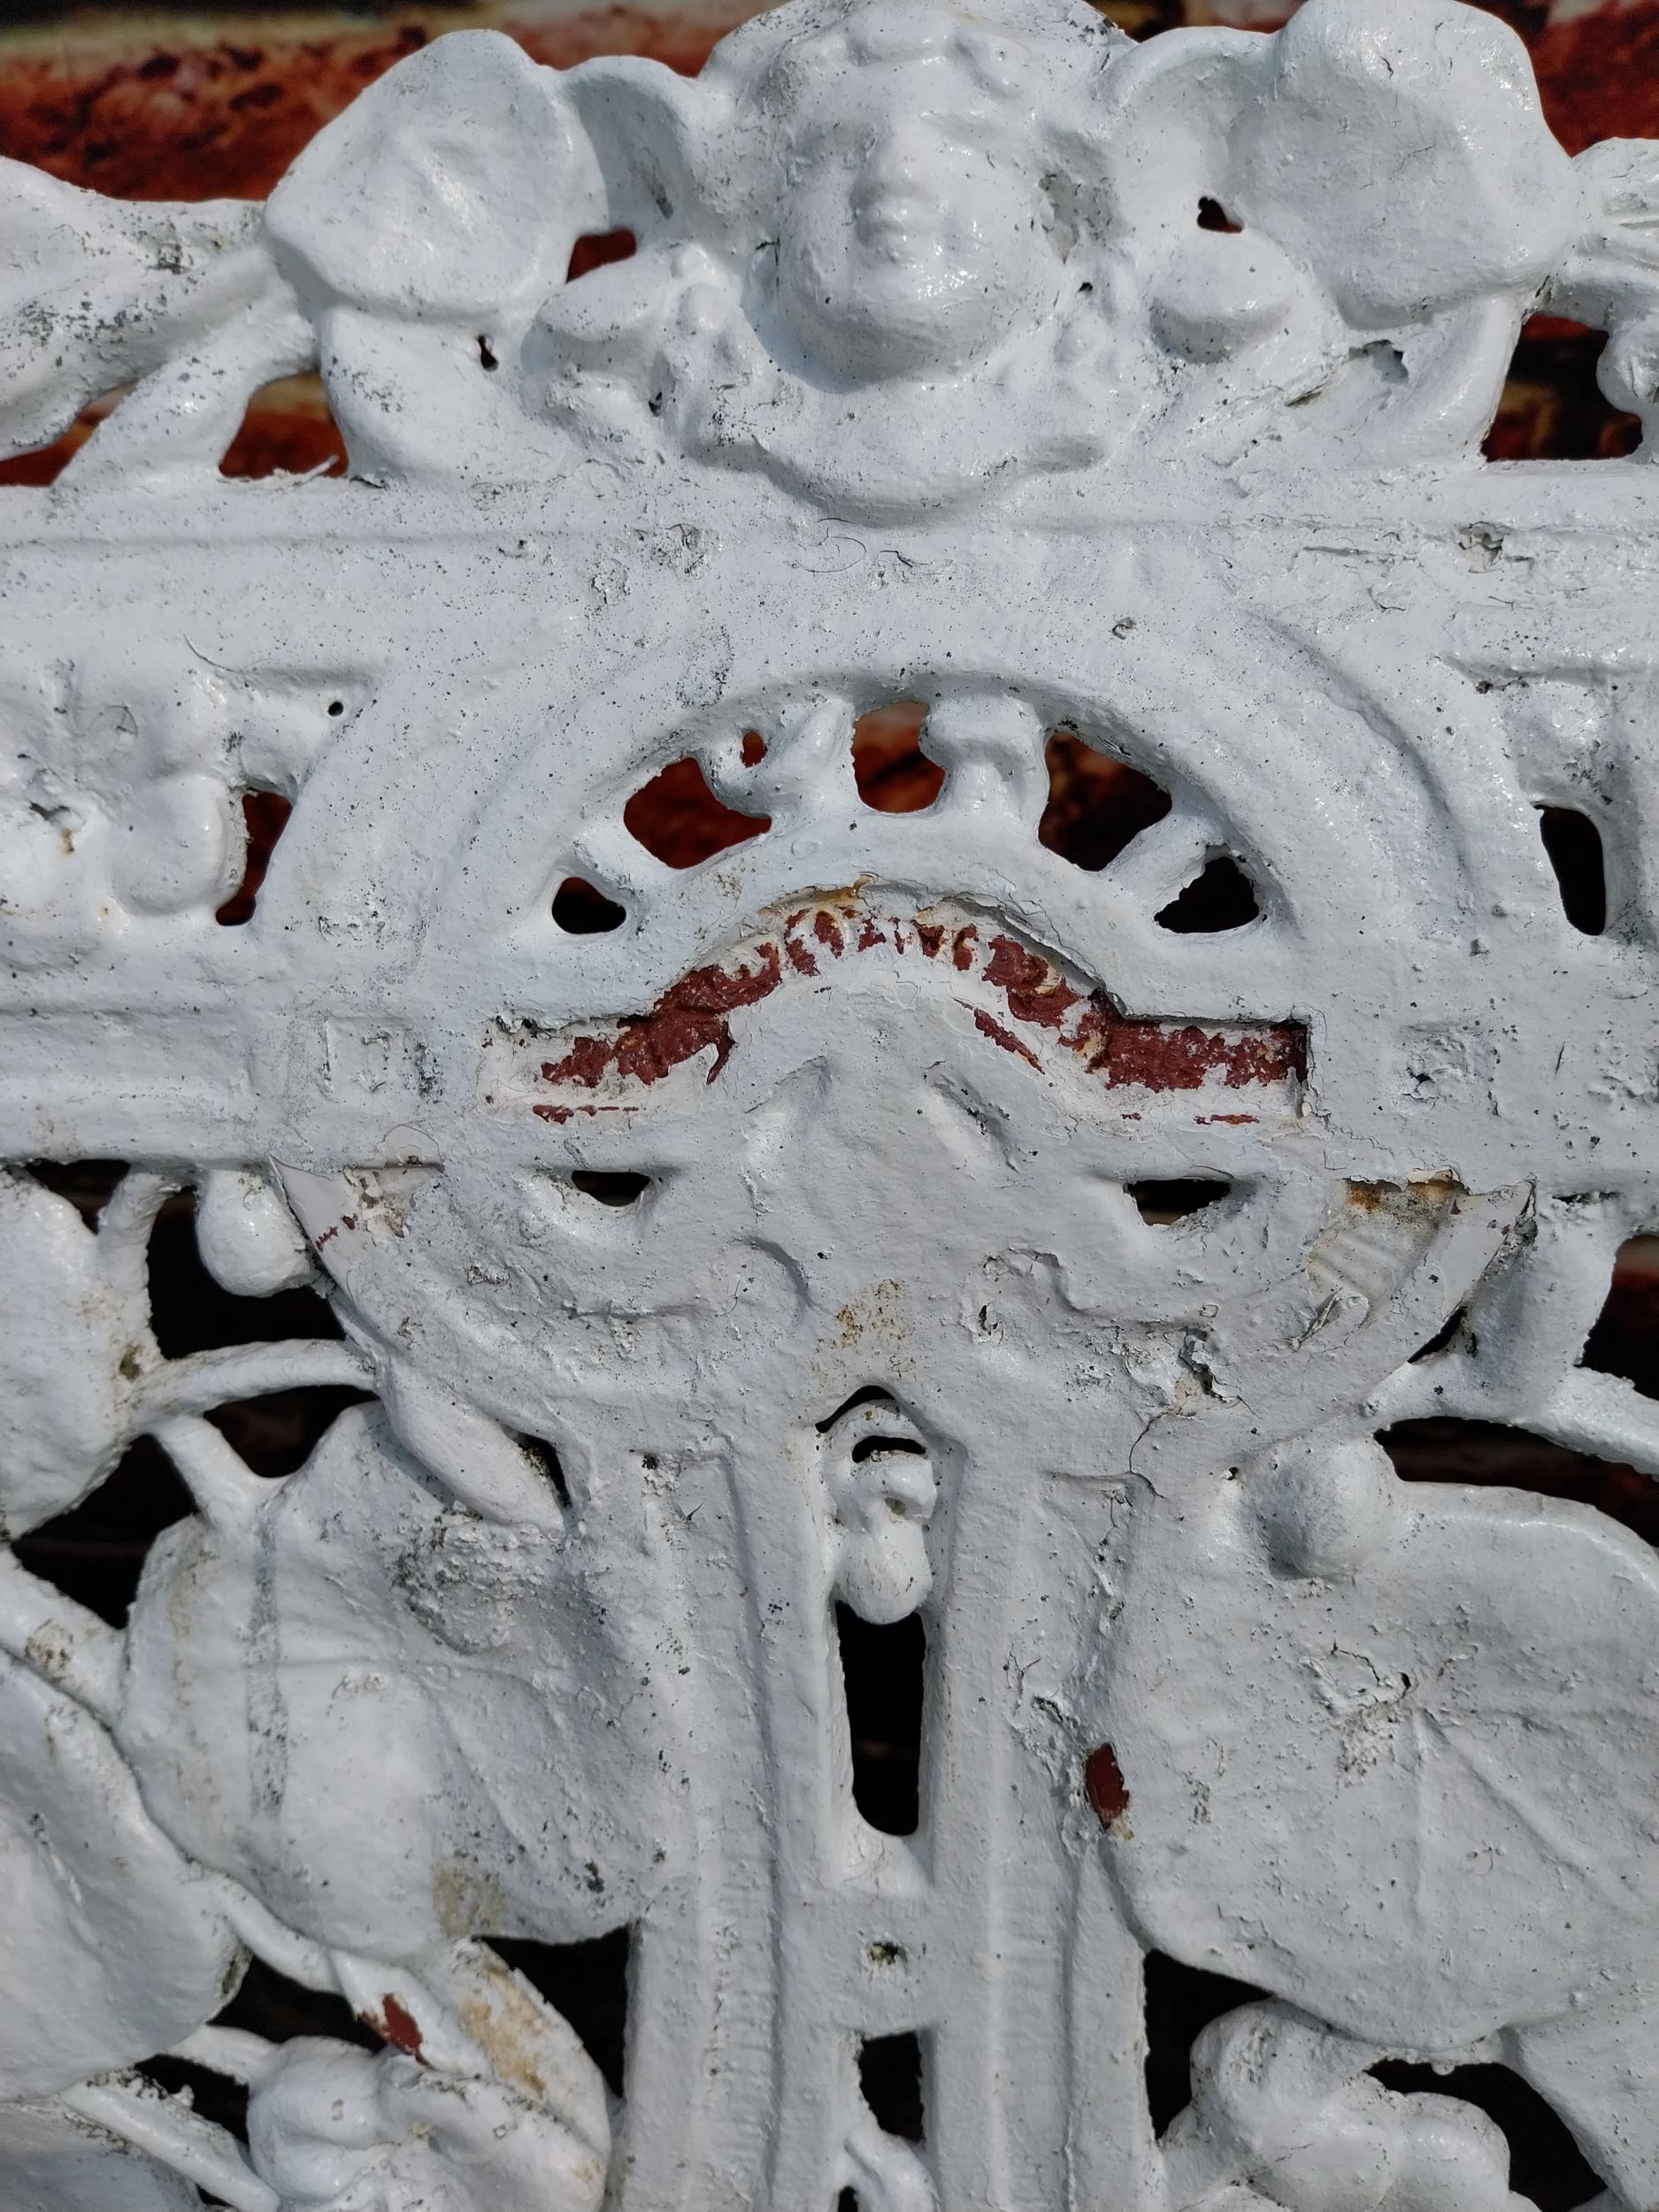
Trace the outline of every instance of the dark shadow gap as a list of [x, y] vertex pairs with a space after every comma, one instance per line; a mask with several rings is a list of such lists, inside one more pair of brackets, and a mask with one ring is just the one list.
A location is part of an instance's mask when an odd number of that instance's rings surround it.
[[1379, 1437], [1402, 1480], [1506, 1487], [1594, 1506], [1650, 1544], [1659, 1545], [1659, 1484], [1632, 1468], [1580, 1454], [1523, 1431], [1493, 1424], [1448, 1418], [1432, 1418], [1397, 1423]]
[[1209, 232], [1240, 235], [1243, 226], [1230, 218], [1219, 202], [1212, 197], [1206, 196], [1198, 200], [1197, 227]]
[[1080, 870], [1095, 873], [1110, 864], [1141, 832], [1171, 812], [1171, 796], [1148, 777], [1091, 746], [1073, 731], [1062, 729], [1048, 737], [1045, 757], [1048, 777], [1048, 796], [1037, 830], [1040, 843]]
[[147, 1559], [157, 1538], [167, 1528], [196, 1511], [189, 1489], [157, 1443], [142, 1436], [130, 1444], [113, 1471], [79, 1505], [16, 1540], [12, 1548], [22, 1566], [117, 1629], [124, 1626]]
[[1481, 448], [1485, 458], [1494, 461], [1555, 459], [1586, 461], [1621, 457], [1635, 451], [1641, 442], [1640, 418], [1615, 408], [1600, 390], [1596, 370], [1607, 341], [1604, 334], [1561, 318], [1534, 315], [1523, 326], [1495, 416]]
[[1142, 1179], [1125, 1186], [1144, 1221], [1152, 1225], [1168, 1225], [1209, 1209], [1227, 1196], [1232, 1187], [1225, 1180], [1202, 1179]]
[[942, 788], [945, 771], [921, 751], [920, 736], [929, 710], [921, 701], [905, 700], [885, 704], [861, 716], [855, 724], [852, 743], [854, 776], [861, 800], [872, 809], [888, 813], [917, 813], [933, 804]]
[[256, 1476], [278, 1480], [298, 1471], [338, 1417], [353, 1405], [372, 1402], [373, 1393], [348, 1385], [317, 1385], [301, 1386], [221, 1406], [207, 1416]]
[[845, 1400], [831, 1413], [815, 1425], [819, 1433], [826, 1433], [849, 1414], [862, 1406], [880, 1403], [892, 1405], [895, 1402], [890, 1392], [879, 1386], [872, 1384], [862, 1386]]
[[858, 2070], [863, 2097], [877, 2124], [888, 2133], [917, 2145], [926, 2141], [924, 2089], [924, 2056], [920, 2036], [912, 2031], [863, 2040], [858, 2052]]
[[1440, 1328], [1411, 1356], [1409, 1363], [1420, 1363], [1448, 1348], [1463, 1329], [1467, 1317], [1467, 1308], [1460, 1305], [1449, 1317]]
[[550, 1441], [526, 1432], [517, 1434], [515, 1440], [533, 1461], [554, 1491], [562, 1507], [568, 1511], [572, 1502], [567, 1478], [557, 1450]]
[[771, 826], [770, 817], [748, 816], [719, 801], [710, 787], [700, 760], [689, 757], [670, 764], [632, 795], [624, 810], [624, 826], [637, 841], [664, 864], [679, 871], [693, 867], [726, 849], [763, 834]]
[[245, 2148], [247, 2145], [247, 2109], [250, 2093], [246, 2085], [209, 2067], [165, 2055], [149, 2059], [136, 2068], [137, 2073], [173, 2096], [188, 2092], [193, 2111], [225, 2130]]
[[86, 1160], [62, 1163], [37, 1160], [27, 1163], [27, 1171], [48, 1189], [74, 1204], [85, 1222], [94, 1222], [113, 1191], [127, 1171], [128, 1164], [123, 1161]]
[[150, 1241], [149, 1259], [151, 1324], [160, 1351], [170, 1359], [204, 1350], [296, 1338], [339, 1340], [343, 1333], [326, 1300], [314, 1290], [303, 1286], [261, 1298], [243, 1297], [223, 1289], [208, 1272], [200, 1257], [195, 1233], [196, 1200], [193, 1193], [180, 1193], [168, 1199], [160, 1210]]
[[343, 478], [347, 469], [346, 449], [319, 373], [310, 372], [274, 381], [252, 394], [241, 424], [219, 465], [219, 473], [228, 479], [250, 480], [322, 472], [331, 479]]
[[357, 2016], [349, 2002], [336, 1993], [308, 1990], [256, 1957], [251, 1959], [235, 1994], [216, 2017], [212, 2024], [254, 2032], [278, 2043], [300, 2036], [332, 2038], [373, 2052], [383, 2047], [383, 2039]]
[[609, 933], [620, 927], [626, 918], [626, 910], [587, 879], [570, 876], [562, 882], [552, 901], [551, 913], [555, 924], [565, 933], [581, 935]]
[[1199, 876], [1155, 917], [1158, 926], [1177, 933], [1220, 933], [1240, 928], [1256, 918], [1260, 910], [1255, 890], [1236, 861], [1227, 855], [1211, 858]]
[[634, 1171], [575, 1170], [571, 1178], [572, 1187], [603, 1206], [615, 1209], [624, 1209], [637, 1205], [652, 1186], [654, 1179], [648, 1174]]
[[1659, 1400], [1659, 1237], [1644, 1235], [1626, 1240], [1617, 1255], [1608, 1298], [1588, 1336], [1579, 1363], [1584, 1368], [1624, 1379], [1644, 1396]]
[[1254, 1986], [1222, 1975], [1188, 1967], [1155, 1950], [1145, 1956], [1143, 1980], [1147, 2047], [1145, 2078], [1150, 2116], [1156, 2134], [1162, 2139], [1176, 2116], [1190, 2103], [1192, 2095], [1191, 2047], [1199, 2034], [1213, 2021], [1243, 2005], [1262, 2001], [1265, 1993]]
[[892, 1836], [913, 1836], [919, 1824], [921, 1758], [927, 1643], [925, 1625], [919, 1613], [887, 1625], [867, 1623], [846, 1605], [836, 1605], [835, 1617], [850, 1740], [853, 1799], [859, 1813], [872, 1827]]
[[489, 1947], [528, 1981], [575, 2032], [615, 2097], [624, 2094], [627, 2043], [631, 1930], [625, 1926], [597, 1938], [557, 1946], [521, 1939], [489, 1938]]
[[1608, 910], [1604, 848], [1596, 824], [1583, 811], [1555, 806], [1540, 806], [1538, 810], [1542, 841], [1558, 885], [1563, 914], [1573, 928], [1588, 936], [1599, 936], [1606, 930]]
[[1589, 2166], [1567, 2127], [1540, 2093], [1513, 2070], [1499, 2064], [1472, 2064], [1441, 2073], [1427, 2066], [1389, 2061], [1372, 2068], [1372, 2074], [1385, 2087], [1398, 2093], [1433, 2093], [1461, 2098], [1484, 2112], [1502, 2131], [1510, 2148], [1510, 2189], [1531, 2198], [1542, 2212], [1572, 2212], [1601, 2192], [1604, 2185]]

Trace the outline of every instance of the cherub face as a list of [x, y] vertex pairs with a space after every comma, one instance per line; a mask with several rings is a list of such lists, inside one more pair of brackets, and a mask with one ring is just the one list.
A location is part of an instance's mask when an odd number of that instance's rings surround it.
[[983, 356], [1048, 302], [1058, 272], [1048, 235], [1048, 205], [1004, 118], [934, 61], [873, 71], [840, 115], [810, 117], [790, 141], [790, 185], [780, 239], [780, 297], [794, 335], [822, 363], [860, 381], [955, 370]]

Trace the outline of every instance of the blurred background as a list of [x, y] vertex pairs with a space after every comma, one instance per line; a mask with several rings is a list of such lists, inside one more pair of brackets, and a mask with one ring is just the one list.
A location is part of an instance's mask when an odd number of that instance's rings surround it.
[[[537, 60], [565, 67], [597, 52], [640, 53], [694, 73], [718, 35], [757, 10], [751, 0], [476, 0], [476, 4], [322, 6], [261, 0], [70, 5], [64, 0], [6, 0], [0, 6], [0, 152], [112, 196], [142, 198], [264, 197], [310, 137], [372, 79], [428, 40], [455, 27], [491, 25], [517, 38]], [[1608, 135], [1659, 136], [1659, 0], [1485, 0], [1528, 42], [1550, 124], [1571, 152]], [[1600, 340], [1571, 325], [1541, 317], [1528, 326], [1488, 449], [1494, 458], [1590, 457], [1629, 450], [1634, 426], [1601, 402], [1593, 373]], [[302, 470], [344, 458], [315, 378], [294, 378], [259, 395], [224, 466], [232, 476]], [[1136, 38], [1186, 23], [1274, 29], [1294, 10], [1286, 0], [1103, 0], [1102, 12]], [[49, 483], [96, 419], [95, 411], [50, 448], [0, 465], [0, 483]]]
[[[755, 10], [752, 0], [479, 0], [476, 5], [283, 5], [280, 0], [73, 6], [58, 0], [0, 0], [0, 151], [79, 185], [132, 198], [263, 197], [310, 137], [380, 73], [443, 31], [487, 25], [510, 33], [538, 60], [565, 67], [599, 52], [636, 52], [693, 73], [719, 35]], [[1571, 152], [1609, 135], [1659, 136], [1659, 0], [1486, 0], [1529, 44], [1549, 122]], [[119, 1624], [146, 1555], [158, 1531], [190, 1509], [188, 1494], [157, 1447], [141, 1441], [92, 1499], [18, 1546], [28, 1566]], [[1636, 426], [1603, 402], [1594, 381], [1601, 336], [1555, 319], [1536, 318], [1525, 329], [1486, 451], [1493, 459], [1609, 457], [1632, 449]], [[1659, 1542], [1659, 1486], [1512, 1431], [1460, 1421], [1404, 1424], [1383, 1438], [1403, 1479], [1506, 1484], [1586, 1501]], [[922, 1734], [921, 1654], [867, 1641], [850, 1615], [841, 1624], [861, 1807], [896, 1833], [915, 1824]], [[219, 1291], [196, 1257], [190, 1196], [182, 1194], [164, 1213], [151, 1254], [157, 1333], [165, 1352], [339, 1329], [326, 1304], [309, 1290], [257, 1303]], [[1170, 803], [1148, 780], [1060, 730], [1049, 741], [1050, 802], [1041, 829], [1042, 842], [1087, 869], [1101, 868]], [[1558, 2119], [1505, 2069], [1480, 2066], [1439, 2082], [1397, 2066], [1381, 2070], [1396, 2086], [1453, 2088], [1481, 2102], [1509, 2135], [1515, 2185], [1547, 2212], [1569, 2212], [1599, 2187]], [[626, 2044], [628, 1943], [625, 1932], [593, 1946], [501, 1946], [565, 2013], [618, 2088]], [[1155, 1956], [1148, 1967], [1148, 2084], [1161, 2127], [1187, 2099], [1189, 2046], [1199, 2027], [1251, 1993]], [[232, 477], [343, 466], [343, 454], [316, 378], [291, 378], [257, 396], [223, 467]], [[629, 804], [628, 827], [670, 866], [690, 867], [764, 826], [719, 805], [694, 761], [665, 768]], [[1624, 1247], [1584, 1361], [1659, 1398], [1659, 1240], [1638, 1238]], [[858, 786], [868, 804], [901, 813], [930, 804], [941, 777], [918, 748], [923, 708], [901, 701], [864, 718], [854, 753]], [[273, 1479], [293, 1471], [352, 1393], [303, 1390], [214, 1416], [255, 1471]], [[323, 2032], [373, 2040], [344, 2008], [257, 1966], [223, 2018], [267, 2033]], [[1102, 12], [1135, 38], [1186, 24], [1274, 29], [1294, 10], [1283, 0], [1103, 0]], [[916, 2135], [923, 2122], [914, 2038], [867, 2046], [864, 2088], [884, 2124]], [[1591, 935], [1606, 924], [1600, 855], [1542, 825], [1571, 917]], [[1243, 879], [1208, 871], [1165, 925], [1209, 932], [1243, 926], [1256, 910]], [[0, 484], [48, 485], [113, 401], [111, 395], [49, 448], [0, 465]], [[245, 921], [287, 805], [267, 793], [250, 818], [249, 873], [219, 919]], [[178, 2062], [145, 2070], [234, 2128], [240, 2100], [230, 2084]], [[114, 1163], [36, 1165], [35, 1171], [92, 1217], [120, 1173]], [[621, 918], [591, 885], [563, 886], [564, 927], [604, 930]], [[581, 246], [585, 266], [632, 249], [621, 234]]]

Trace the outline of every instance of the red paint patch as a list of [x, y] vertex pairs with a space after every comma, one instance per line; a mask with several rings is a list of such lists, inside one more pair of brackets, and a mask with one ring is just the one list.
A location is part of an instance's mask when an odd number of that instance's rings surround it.
[[986, 969], [987, 979], [1005, 993], [1010, 1012], [1018, 1018], [1038, 1026], [1058, 1029], [1070, 1010], [1079, 1002], [1080, 995], [1070, 987], [1048, 962], [1005, 935], [992, 940], [992, 956]]
[[1084, 1771], [1085, 1790], [1089, 1802], [1102, 1827], [1109, 1832], [1129, 1809], [1131, 1798], [1113, 1747], [1109, 1743], [1097, 1747], [1087, 1757]]
[[1075, 1030], [1062, 1041], [1084, 1056], [1089, 1072], [1102, 1074], [1108, 1087], [1134, 1087], [1156, 1092], [1196, 1089], [1216, 1077], [1233, 1088], [1306, 1079], [1306, 1038], [1299, 1024], [1272, 1025], [1246, 1035], [1228, 1037], [1193, 1024], [1179, 1025], [1129, 1019], [1118, 1014], [1102, 995], [1094, 994]]
[[843, 949], [844, 941], [841, 930], [832, 914], [820, 909], [815, 915], [812, 926], [814, 936], [835, 956], [840, 956]]
[[975, 1009], [973, 1014], [975, 1024], [979, 1033], [998, 1045], [1000, 1048], [1021, 1057], [1033, 1069], [1041, 1067], [1037, 1057], [1024, 1043], [982, 1010]]
[[941, 948], [946, 932], [942, 926], [918, 922], [916, 926], [916, 933], [926, 956], [930, 958], [935, 957]]
[[965, 972], [972, 967], [977, 953], [977, 932], [973, 925], [968, 925], [958, 929], [954, 938], [952, 957], [957, 970]]
[[422, 2037], [417, 2023], [395, 1995], [388, 1992], [382, 1999], [383, 2032], [388, 2041], [400, 2050], [417, 2059], [422, 2056]]
[[672, 1069], [712, 1047], [716, 1055], [707, 1079], [711, 1083], [722, 1071], [733, 1046], [726, 1016], [738, 1008], [756, 1004], [777, 988], [783, 972], [779, 948], [768, 941], [757, 947], [754, 966], [741, 964], [729, 971], [714, 964], [693, 970], [666, 991], [649, 1013], [626, 1018], [615, 1040], [579, 1037], [563, 1060], [543, 1064], [542, 1078], [552, 1083], [573, 1082], [593, 1089], [611, 1066], [621, 1078], [649, 1085], [667, 1075]]

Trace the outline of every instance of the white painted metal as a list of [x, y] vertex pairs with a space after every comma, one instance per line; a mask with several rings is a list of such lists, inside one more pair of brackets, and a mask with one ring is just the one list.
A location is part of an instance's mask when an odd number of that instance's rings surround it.
[[[1659, 2207], [1659, 1582], [1651, 1550], [1586, 1507], [1397, 1481], [1375, 1432], [1430, 1411], [1504, 1423], [1659, 1473], [1659, 1408], [1576, 1363], [1622, 1238], [1658, 1226], [1656, 500], [1647, 461], [1492, 468], [1478, 451], [1523, 317], [1540, 300], [1611, 330], [1604, 381], [1651, 428], [1659, 401], [1659, 165], [1650, 147], [1555, 148], [1514, 38], [1453, 0], [1310, 0], [1284, 33], [1178, 32], [1135, 49], [1069, 0], [939, 9], [799, 0], [732, 35], [695, 85], [634, 60], [545, 72], [494, 34], [447, 37], [372, 88], [303, 156], [265, 209], [114, 206], [7, 165], [6, 434], [38, 442], [102, 388], [134, 385], [51, 492], [3, 495], [0, 815], [2, 1494], [12, 1540], [90, 1494], [138, 1433], [159, 1438], [200, 1509], [158, 1540], [119, 1633], [1, 1554], [0, 2200], [162, 2212], [207, 2195], [254, 2212], [826, 2212], [848, 2189], [865, 2212], [1514, 2212], [1501, 2143], [1466, 2102], [1381, 2087], [1379, 2057], [1502, 2060], [1555, 2106], [1621, 2212]], [[883, 1624], [920, 1613], [929, 1644], [920, 1827], [889, 1836], [855, 1805], [834, 1606]], [[231, 1290], [324, 1286], [346, 1337], [163, 1358], [143, 1261], [157, 1207], [191, 1184], [204, 1260]], [[1046, 736], [1062, 726], [1163, 784], [1172, 810], [1094, 873], [1040, 842]], [[626, 2098], [615, 2105], [575, 2035], [490, 1940], [563, 1941], [634, 1930]], [[1158, 2142], [1142, 2088], [1141, 1959], [1152, 1947], [1264, 1991], [1202, 2039], [1192, 2106]], [[317, 360], [351, 452], [350, 482], [229, 486], [215, 469], [254, 388]], [[253, 1478], [206, 1416], [262, 1391], [353, 1379], [375, 1393], [280, 1484]], [[631, 836], [629, 795], [685, 756], [765, 833], [680, 872]], [[383, 2053], [211, 2024], [252, 1954], [379, 2026]], [[941, 795], [910, 816], [865, 807], [850, 764], [856, 714], [923, 699]], [[1571, 926], [1538, 833], [1543, 804], [1587, 816], [1607, 852], [1608, 928]], [[860, 2040], [915, 2032], [925, 2050], [926, 2141], [884, 2133], [859, 2093]], [[251, 2085], [245, 2147], [129, 2070], [169, 2047]], [[250, 788], [297, 801], [251, 923], [220, 928]], [[1157, 918], [1221, 854], [1254, 886], [1256, 921], [1191, 935]], [[94, 1234], [24, 1162], [129, 1160]], [[1187, 1218], [1143, 1217], [1130, 1187], [1200, 1177], [1227, 1188]], [[571, 934], [550, 909], [577, 875], [625, 910], [611, 932]], [[637, 256], [567, 286], [577, 236], [628, 225]]]

